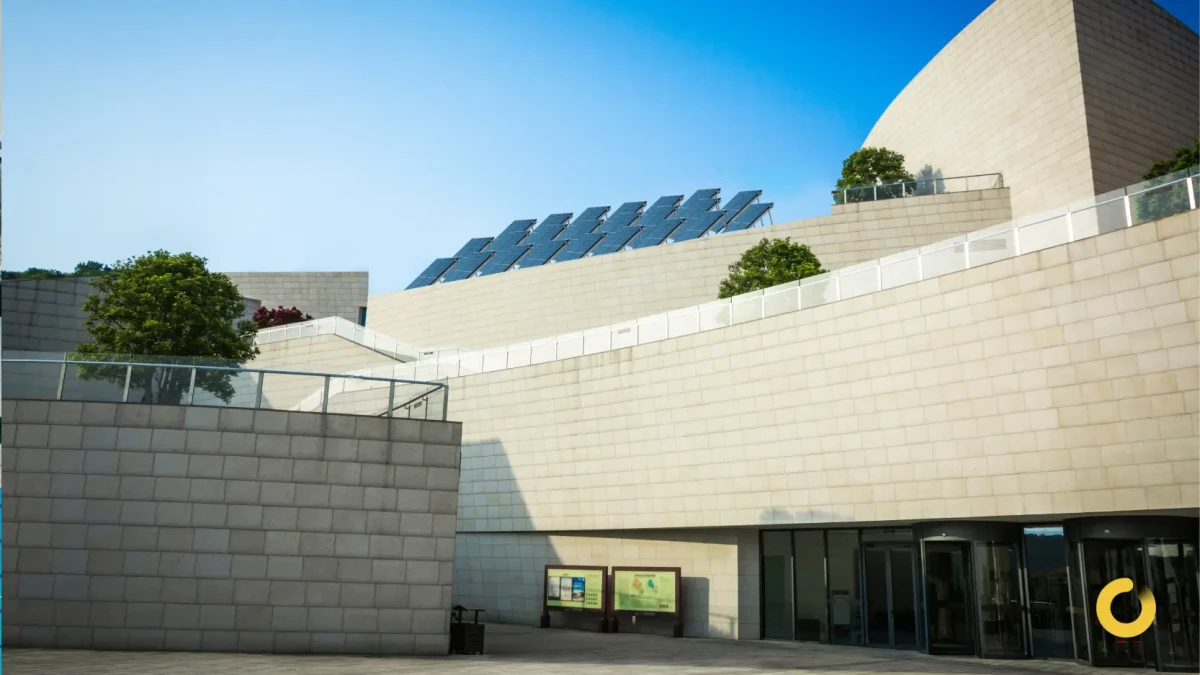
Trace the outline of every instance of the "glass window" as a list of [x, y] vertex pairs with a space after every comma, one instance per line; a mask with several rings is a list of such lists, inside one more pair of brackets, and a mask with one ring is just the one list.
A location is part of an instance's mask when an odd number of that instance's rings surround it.
[[1072, 629], [1074, 637], [1075, 657], [1077, 661], [1091, 662], [1087, 630], [1087, 623], [1086, 596], [1083, 590], [1082, 580], [1083, 574], [1080, 566], [1081, 558], [1081, 547], [1079, 542], [1070, 542], [1068, 550], [1068, 566], [1071, 600], [1070, 614], [1072, 621]]
[[764, 623], [763, 636], [769, 639], [794, 639], [793, 588], [793, 565], [791, 545], [791, 533], [787, 531], [763, 531], [762, 536], [763, 612]]
[[836, 644], [863, 644], [861, 615], [859, 546], [858, 532], [850, 530], [827, 531], [830, 641]]
[[367, 307], [359, 307], [359, 314], [358, 325], [365, 327], [366, 323]]
[[793, 533], [795, 568], [795, 634], [797, 640], [816, 641], [824, 641], [828, 640], [827, 629], [827, 607], [825, 569], [825, 548], [823, 531], [797, 531]]
[[1024, 537], [1030, 618], [1032, 631], [1032, 657], [1072, 659], [1075, 653], [1072, 642], [1070, 612], [1070, 595], [1068, 589], [1067, 549], [1062, 527], [1037, 527], [1024, 529]]
[[980, 627], [980, 647], [983, 656], [1019, 656], [1024, 654], [1022, 610], [1018, 576], [1017, 547], [1012, 543], [976, 542], [976, 587]]

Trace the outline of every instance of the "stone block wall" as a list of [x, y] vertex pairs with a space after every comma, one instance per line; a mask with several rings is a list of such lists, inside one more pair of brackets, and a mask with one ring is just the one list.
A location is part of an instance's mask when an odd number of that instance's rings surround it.
[[243, 294], [259, 300], [263, 306], [273, 308], [281, 305], [285, 307], [295, 306], [316, 318], [338, 316], [359, 324], [360, 307], [367, 307], [368, 272], [225, 272]]
[[1200, 210], [827, 305], [611, 352], [450, 379], [451, 409], [465, 427], [458, 531], [589, 531], [895, 521], [958, 517], [1033, 517], [1200, 508], [1200, 433], [1200, 345], [1196, 337], [1200, 317]]
[[5, 645], [67, 648], [409, 654], [446, 654], [453, 565], [460, 426], [455, 423], [216, 408], [15, 400], [9, 394], [3, 404]]
[[370, 329], [421, 347], [450, 347], [481, 349], [594, 328], [716, 300], [720, 281], [728, 275], [728, 267], [761, 239], [791, 237], [793, 241], [809, 245], [826, 269], [836, 269], [932, 243], [1011, 219], [1006, 188], [907, 198], [835, 207], [831, 215], [694, 240], [520, 270], [372, 297], [367, 321]]

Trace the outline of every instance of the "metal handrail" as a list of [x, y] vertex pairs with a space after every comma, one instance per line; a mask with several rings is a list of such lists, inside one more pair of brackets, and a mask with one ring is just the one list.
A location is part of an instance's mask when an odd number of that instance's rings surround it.
[[[996, 178], [995, 184], [990, 187], [977, 189], [998, 189], [1004, 187], [1003, 173], [990, 173], [943, 177], [921, 178], [915, 178], [908, 180], [894, 180], [877, 183], [854, 184], [841, 189], [830, 190], [836, 205], [843, 205], [850, 203], [848, 198], [849, 192], [859, 193], [872, 189], [872, 198], [862, 201], [880, 201], [889, 199], [923, 195], [912, 195], [906, 194], [880, 197], [878, 189], [898, 186], [937, 183], [945, 184], [954, 181], [967, 181], [966, 186], [970, 186], [969, 179], [978, 178]], [[967, 189], [960, 190], [943, 190], [935, 194], [943, 194], [970, 191]], [[842, 203], [838, 204], [836, 198], [840, 194], [842, 198]]]
[[[329, 385], [332, 379], [344, 379], [385, 382], [389, 383], [389, 401], [387, 417], [394, 411], [392, 404], [397, 383], [432, 387], [430, 391], [413, 400], [418, 400], [428, 396], [440, 389], [446, 393], [444, 401], [448, 404], [448, 386], [445, 382], [415, 380], [352, 374], [346, 374], [220, 366], [165, 363], [152, 363], [128, 361], [107, 361], [74, 359], [0, 358], [0, 363], [31, 363], [60, 364], [56, 400], [61, 400], [66, 376], [66, 366], [73, 365], [116, 366], [126, 368], [122, 401], [127, 403], [133, 368], [168, 368], [191, 370], [187, 405], [194, 401], [196, 373], [203, 370], [251, 374], [317, 377], [324, 378], [323, 391], [327, 393], [323, 398], [321, 412], [327, 413]], [[253, 409], [261, 409], [264, 377], [260, 376]], [[446, 419], [447, 405], [443, 405], [442, 420]]]

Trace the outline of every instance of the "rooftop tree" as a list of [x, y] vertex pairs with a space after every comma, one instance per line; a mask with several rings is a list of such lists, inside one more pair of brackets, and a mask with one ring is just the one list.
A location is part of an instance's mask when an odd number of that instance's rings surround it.
[[757, 244], [743, 253], [740, 259], [729, 267], [729, 276], [719, 284], [719, 298], [726, 298], [824, 273], [819, 260], [806, 245], [794, 243], [789, 239], [763, 239]]
[[[842, 204], [844, 196], [846, 202], [850, 203], [873, 200], [877, 197], [882, 198], [902, 197], [907, 194], [904, 186], [892, 184], [898, 181], [913, 181], [914, 177], [905, 168], [905, 156], [887, 148], [864, 147], [851, 153], [843, 162], [842, 173], [836, 185], [835, 203]], [[853, 186], [885, 185], [876, 191], [864, 190], [842, 192]]]
[[[241, 319], [246, 307], [236, 286], [226, 275], [208, 271], [205, 259], [189, 253], [173, 254], [160, 250], [115, 264], [109, 273], [93, 279], [94, 292], [82, 306], [88, 317], [85, 324], [93, 342], [78, 346], [72, 360], [91, 362], [79, 366], [81, 379], [109, 381], [124, 386], [126, 371], [124, 367], [103, 365], [105, 361], [136, 359], [141, 362], [239, 366], [259, 353], [253, 341], [257, 328], [254, 322]], [[140, 391], [142, 403], [177, 404], [190, 389], [190, 368], [141, 367], [132, 369], [129, 389]], [[235, 392], [235, 371], [197, 370], [195, 386], [228, 403]]]

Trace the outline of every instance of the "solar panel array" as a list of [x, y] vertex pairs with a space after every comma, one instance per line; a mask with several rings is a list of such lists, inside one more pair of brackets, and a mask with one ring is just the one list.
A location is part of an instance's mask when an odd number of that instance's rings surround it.
[[535, 220], [515, 220], [497, 236], [470, 239], [453, 257], [436, 259], [406, 288], [411, 289], [446, 282], [629, 250], [644, 248], [748, 229], [759, 224], [770, 211], [772, 203], [758, 203], [762, 190], [737, 192], [724, 206], [720, 206], [719, 189], [698, 190], [685, 200], [681, 194], [661, 197], [648, 207], [646, 202], [628, 202], [613, 210], [607, 206], [586, 208], [574, 221], [571, 213], [552, 214], [539, 223]]

